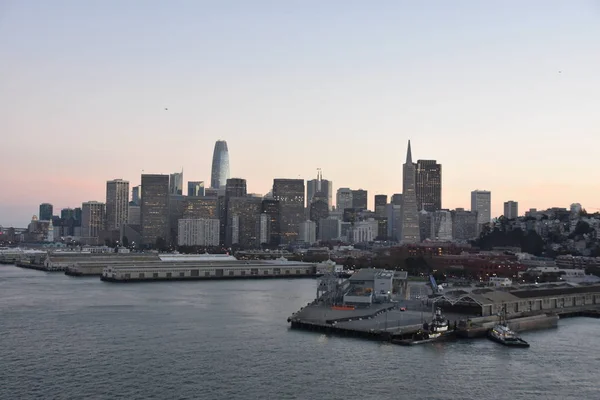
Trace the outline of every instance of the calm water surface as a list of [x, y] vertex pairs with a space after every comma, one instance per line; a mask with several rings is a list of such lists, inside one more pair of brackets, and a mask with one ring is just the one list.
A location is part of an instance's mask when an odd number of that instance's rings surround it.
[[288, 280], [191, 282], [166, 282], [143, 284], [105, 284], [97, 278], [71, 278], [61, 274], [25, 270], [12, 266], [0, 266], [0, 400], [35, 399], [451, 399], [599, 399], [600, 341], [600, 320], [580, 318], [561, 321], [558, 329], [527, 333], [522, 336], [533, 345], [528, 349], [509, 349], [484, 339], [406, 348], [399, 346], [290, 330], [286, 320], [289, 315], [313, 299], [316, 291], [316, 280]]

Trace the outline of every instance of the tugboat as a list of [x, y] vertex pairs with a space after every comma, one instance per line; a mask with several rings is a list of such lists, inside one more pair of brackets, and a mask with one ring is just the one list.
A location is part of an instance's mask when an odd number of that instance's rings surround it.
[[502, 324], [498, 324], [488, 331], [488, 338], [492, 340], [503, 345], [513, 347], [524, 347], [522, 348], [530, 347], [529, 343], [522, 339], [513, 331], [508, 328], [508, 326]]
[[496, 342], [506, 346], [515, 347], [530, 347], [529, 343], [519, 337], [518, 334], [511, 330], [508, 326], [506, 322], [506, 311], [504, 310], [499, 313], [500, 320], [501, 321], [488, 331], [487, 335], [489, 339]]
[[403, 345], [415, 345], [445, 340], [454, 336], [454, 331], [449, 330], [449, 321], [444, 317], [440, 308], [436, 308], [433, 314], [432, 322], [428, 323], [424, 323], [423, 328], [416, 332], [411, 339], [392, 340], [393, 343]]

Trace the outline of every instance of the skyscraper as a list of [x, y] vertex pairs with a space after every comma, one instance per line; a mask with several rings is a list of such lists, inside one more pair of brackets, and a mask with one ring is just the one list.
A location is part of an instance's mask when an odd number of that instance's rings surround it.
[[119, 230], [123, 224], [128, 224], [129, 190], [129, 182], [121, 179], [116, 179], [111, 181], [107, 181], [106, 188], [106, 230]]
[[437, 160], [418, 160], [416, 164], [416, 189], [417, 207], [419, 211], [424, 209], [425, 211], [432, 212], [441, 210], [441, 178], [442, 166], [435, 161]]
[[374, 200], [374, 207], [375, 215], [378, 217], [385, 217], [386, 215], [387, 195], [375, 195]]
[[219, 140], [215, 144], [212, 163], [211, 182], [211, 188], [218, 189], [225, 186], [230, 176], [230, 167], [228, 149], [226, 141]]
[[134, 204], [135, 205], [140, 206], [141, 204], [140, 198], [141, 192], [141, 185], [139, 185], [132, 188], [132, 201]]
[[300, 223], [304, 221], [304, 201], [305, 189], [304, 180], [300, 179], [274, 179], [273, 190], [273, 198], [279, 201], [280, 207], [280, 227], [281, 243], [290, 243], [296, 240], [298, 236]]
[[159, 238], [165, 241], [169, 240], [168, 236], [169, 230], [169, 175], [144, 174], [141, 178], [141, 214], [142, 240], [144, 244], [150, 245], [154, 245]]
[[351, 189], [347, 188], [339, 188], [337, 192], [336, 201], [336, 209], [343, 212], [344, 209], [348, 208], [352, 208], [353, 203], [352, 199], [353, 193]]
[[482, 190], [476, 190], [471, 192], [471, 211], [477, 211], [478, 232], [481, 232], [481, 227], [485, 224], [491, 223], [491, 192]]
[[204, 182], [202, 181], [189, 181], [188, 183], [187, 196], [194, 197], [198, 197], [205, 196], [205, 191]]
[[407, 151], [406, 161], [403, 167], [403, 204], [401, 208], [402, 218], [401, 241], [402, 244], [409, 243], [416, 243], [420, 241], [419, 221], [415, 185], [416, 174], [415, 169], [415, 165], [412, 161], [411, 147], [409, 139]]
[[105, 204], [97, 201], [89, 201], [82, 204], [82, 225], [81, 223], [82, 236], [88, 238], [95, 238], [99, 237], [100, 233], [104, 228], [105, 214]]
[[41, 203], [39, 207], [39, 213], [38, 220], [43, 221], [48, 221], [52, 220], [53, 212], [53, 205], [49, 203]]
[[518, 202], [510, 200], [511, 201], [504, 202], [504, 217], [510, 220], [510, 219], [514, 219], [518, 218]]
[[182, 189], [183, 187], [183, 169], [180, 173], [176, 173], [170, 174], [169, 183], [169, 194], [178, 195], [182, 195], [183, 193]]
[[269, 237], [267, 243], [273, 246], [278, 245], [280, 240], [280, 206], [278, 201], [274, 199], [266, 198], [262, 200], [261, 211], [262, 214], [266, 214], [268, 219], [268, 229]]
[[306, 203], [308, 208], [312, 202], [313, 198], [316, 194], [321, 193], [320, 197], [324, 197], [330, 210], [333, 204], [332, 193], [332, 182], [327, 180], [322, 179], [322, 172], [319, 168], [317, 175], [317, 179], [307, 181], [307, 190]]
[[358, 209], [361, 210], [367, 210], [368, 208], [368, 193], [367, 191], [362, 189], [357, 189], [359, 190], [352, 190], [352, 208]]

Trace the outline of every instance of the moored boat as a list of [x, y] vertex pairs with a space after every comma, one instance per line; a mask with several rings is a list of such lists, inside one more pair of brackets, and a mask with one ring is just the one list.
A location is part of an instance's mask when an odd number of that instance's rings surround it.
[[515, 347], [530, 347], [529, 343], [521, 338], [513, 331], [507, 326], [501, 323], [496, 325], [491, 329], [489, 330], [487, 335], [489, 339], [496, 342], [506, 346]]

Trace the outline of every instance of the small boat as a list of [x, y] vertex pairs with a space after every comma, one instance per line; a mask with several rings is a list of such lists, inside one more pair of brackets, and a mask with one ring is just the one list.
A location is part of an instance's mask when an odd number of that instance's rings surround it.
[[488, 329], [487, 335], [489, 339], [496, 342], [506, 346], [517, 347], [530, 347], [529, 343], [519, 337], [519, 335], [513, 331], [508, 327], [506, 315], [507, 315], [506, 308], [505, 304], [502, 311], [498, 313], [499, 319], [499, 323], [489, 330]]
[[510, 329], [507, 325], [501, 323], [496, 325], [488, 331], [488, 338], [496, 342], [506, 346], [517, 347], [530, 347], [529, 343], [519, 337], [515, 332]]
[[432, 321], [429, 323], [423, 323], [423, 329], [418, 330], [410, 339], [393, 339], [392, 343], [403, 345], [414, 345], [440, 341], [442, 341], [453, 338], [455, 333], [453, 330], [449, 330], [449, 321], [444, 317], [440, 308], [436, 308], [433, 314]]

